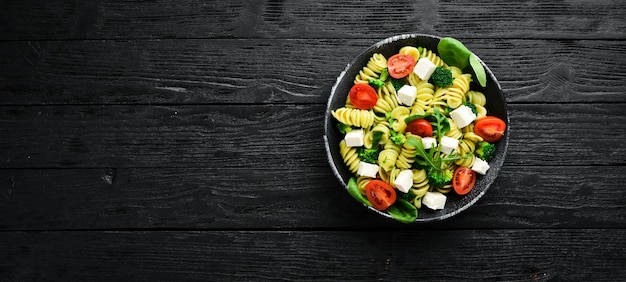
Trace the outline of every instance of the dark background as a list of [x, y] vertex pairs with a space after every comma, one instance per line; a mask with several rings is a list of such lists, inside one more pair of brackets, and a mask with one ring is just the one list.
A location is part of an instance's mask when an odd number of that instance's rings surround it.
[[[330, 1], [3, 1], [0, 17], [0, 281], [26, 281], [317, 280], [385, 280], [626, 281], [626, 145], [626, 5], [621, 1]], [[333, 176], [323, 149], [323, 121], [326, 102], [335, 79], [351, 59], [376, 41], [401, 33], [425, 33], [458, 38], [490, 67], [502, 85], [511, 119], [509, 151], [500, 175], [485, 196], [462, 214], [440, 223], [404, 225], [383, 219], [354, 202]]]

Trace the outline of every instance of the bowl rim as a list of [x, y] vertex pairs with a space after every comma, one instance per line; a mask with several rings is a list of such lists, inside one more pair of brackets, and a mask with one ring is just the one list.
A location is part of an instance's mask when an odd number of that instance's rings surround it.
[[[347, 185], [337, 167], [333, 162], [330, 144], [328, 137], [328, 129], [333, 121], [330, 117], [331, 103], [337, 92], [337, 88], [344, 77], [351, 67], [364, 56], [373, 50], [380, 48], [387, 44], [400, 40], [412, 38], [427, 38], [439, 40], [444, 38], [436, 35], [420, 33], [408, 33], [391, 36], [381, 40], [369, 46], [353, 58], [346, 66], [337, 77], [335, 82], [332, 87], [326, 104], [324, 122], [324, 133], [323, 137], [326, 154], [326, 158], [336, 178], [342, 185], [347, 193]], [[487, 179], [486, 185], [484, 189], [472, 199], [460, 207], [449, 212], [435, 217], [423, 218], [418, 218], [409, 224], [441, 221], [452, 217], [466, 210], [475, 204], [490, 188], [494, 181], [499, 175], [507, 154], [509, 141], [510, 129], [510, 118], [508, 112], [508, 105], [500, 84], [495, 75], [479, 56], [474, 54], [474, 55], [485, 69], [485, 73], [490, 77], [491, 82], [495, 83], [497, 91], [502, 100], [507, 128], [503, 138], [499, 142], [503, 141], [503, 150], [502, 157], [497, 160], [493, 167], [495, 173], [493, 178]], [[355, 200], [355, 201], [365, 207], [369, 210], [389, 219], [395, 220], [386, 212], [380, 211]], [[439, 53], [435, 49], [433, 52]]]

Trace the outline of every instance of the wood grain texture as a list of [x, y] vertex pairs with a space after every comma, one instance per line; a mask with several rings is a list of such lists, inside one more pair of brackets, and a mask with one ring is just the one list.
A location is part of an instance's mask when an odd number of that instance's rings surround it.
[[416, 229], [563, 228], [626, 228], [626, 192], [623, 188], [626, 178], [626, 168], [622, 166], [505, 166], [487, 194], [468, 210], [453, 218], [439, 223], [408, 225], [393, 222], [365, 209], [348, 195], [327, 167], [313, 168], [267, 168], [245, 169], [176, 168], [96, 169], [0, 169], [0, 230], [96, 230], [127, 229], [300, 229]]
[[65, 1], [61, 3], [37, 0], [30, 0], [25, 3], [12, 1], [6, 4], [0, 13], [0, 24], [4, 27], [0, 33], [2, 40], [43, 40], [169, 38], [361, 38], [383, 38], [393, 34], [410, 33], [430, 33], [451, 36], [465, 36], [489, 38], [626, 38], [626, 7], [619, 1], [511, 1], [501, 0], [473, 1], [376, 1], [355, 3], [329, 0], [307, 1], [184, 1], [151, 1], [147, 2], [127, 1]]
[[[54, 168], [193, 167], [254, 169], [258, 167], [280, 169], [286, 167], [307, 169], [328, 166], [322, 141], [325, 105], [228, 105], [188, 106], [0, 106], [0, 144], [1, 168]], [[626, 165], [626, 147], [621, 141], [626, 135], [626, 112], [622, 110], [625, 104], [565, 104], [561, 105], [527, 104], [509, 105], [510, 121], [510, 140], [506, 163], [526, 165]]]
[[[339, 74], [352, 59], [379, 39], [310, 39], [288, 40], [234, 40], [223, 40], [33, 41], [0, 42], [0, 104], [8, 105], [77, 104], [204, 104], [239, 103], [251, 104], [266, 103], [326, 103], [332, 86]], [[530, 102], [534, 103], [553, 102], [626, 102], [626, 41], [578, 40], [571, 41], [542, 40], [462, 39], [466, 45], [486, 63], [498, 78], [508, 102]]]
[[[504, 0], [348, 1], [315, 0], [201, 1], [26, 0], [2, 2], [0, 15], [0, 281], [229, 281], [312, 281], [626, 281], [626, 144], [626, 4], [615, 0], [508, 1]], [[408, 225], [381, 218], [354, 201], [334, 177], [327, 162], [322, 140], [325, 105], [336, 77], [355, 56], [379, 40], [400, 33], [428, 33], [458, 38], [490, 67], [500, 81], [509, 106], [511, 139], [505, 164], [489, 191], [473, 207], [444, 222]]]
[[0, 268], [4, 278], [10, 280], [80, 280], [99, 281], [124, 280], [159, 281], [184, 280], [225, 280], [342, 281], [454, 280], [561, 281], [618, 281], [626, 278], [626, 271], [623, 266], [626, 255], [616, 250], [625, 250], [625, 230], [549, 230], [543, 231], [531, 230], [474, 230], [440, 231], [316, 232], [285, 231], [281, 232], [249, 231], [159, 232], [30, 232], [0, 233], [0, 259], [5, 262]]

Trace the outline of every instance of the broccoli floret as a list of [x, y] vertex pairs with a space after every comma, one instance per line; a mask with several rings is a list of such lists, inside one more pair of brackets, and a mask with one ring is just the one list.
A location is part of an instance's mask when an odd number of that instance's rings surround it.
[[469, 102], [465, 102], [461, 105], [464, 105], [468, 107], [472, 110], [473, 113], [477, 115], [478, 114], [477, 109], [475, 104]]
[[393, 143], [397, 145], [401, 145], [405, 143], [407, 139], [405, 135], [400, 133], [394, 132], [396, 131], [391, 130], [390, 132], [391, 136], [390, 139]]
[[344, 124], [340, 122], [336, 124], [338, 125], [337, 126], [340, 132], [340, 133], [345, 134], [348, 132], [350, 132], [352, 129], [352, 127], [348, 125]]
[[375, 88], [379, 88], [384, 86], [385, 84], [385, 82], [379, 79], [370, 79], [368, 82], [369, 85]]
[[357, 150], [360, 160], [365, 162], [375, 164], [377, 161], [380, 150], [375, 148], [368, 149], [366, 148], [359, 148]]
[[388, 70], [387, 68], [384, 68], [380, 74], [378, 79], [370, 79], [368, 82], [369, 85], [375, 88], [380, 88], [384, 86], [386, 81], [387, 81], [389, 75]]
[[447, 169], [432, 169], [428, 171], [427, 176], [430, 185], [437, 188], [441, 188], [445, 185], [451, 183], [453, 177], [453, 173], [451, 170]]
[[449, 69], [445, 69], [442, 67], [436, 67], [429, 80], [429, 82], [437, 86], [442, 87], [447, 87], [451, 85], [452, 85], [453, 81], [452, 73]]
[[485, 141], [481, 141], [477, 143], [475, 151], [474, 150], [475, 155], [482, 159], [486, 161], [490, 161], [495, 155], [496, 151], [496, 147], [495, 144], [489, 143]]

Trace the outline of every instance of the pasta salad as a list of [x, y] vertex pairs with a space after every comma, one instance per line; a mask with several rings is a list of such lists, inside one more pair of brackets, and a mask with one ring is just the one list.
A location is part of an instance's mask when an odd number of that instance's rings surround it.
[[478, 178], [485, 174], [496, 151], [496, 144], [504, 135], [506, 123], [496, 116], [490, 116], [486, 108], [486, 96], [481, 92], [470, 87], [473, 80], [482, 86], [486, 83], [484, 70], [474, 55], [455, 39], [443, 38], [439, 43], [437, 52], [418, 46], [405, 46], [388, 58], [380, 53], [374, 53], [355, 77], [344, 106], [331, 111], [344, 138], [339, 143], [339, 151], [343, 161], [352, 175], [348, 183], [348, 190], [353, 197], [365, 204], [388, 214], [400, 222], [414, 222], [418, 216], [418, 210], [424, 207], [434, 210], [444, 209], [448, 192], [462, 196], [471, 192]]

